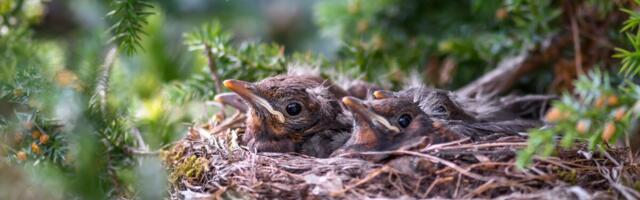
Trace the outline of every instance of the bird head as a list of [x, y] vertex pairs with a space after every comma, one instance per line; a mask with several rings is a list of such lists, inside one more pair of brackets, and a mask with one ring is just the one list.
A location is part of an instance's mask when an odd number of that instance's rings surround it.
[[343, 117], [342, 108], [336, 96], [344, 95], [337, 87], [317, 76], [291, 75], [280, 75], [265, 79], [256, 83], [252, 83], [236, 80], [224, 80], [224, 86], [241, 97], [248, 106], [247, 117], [247, 128], [243, 141], [258, 151], [281, 152], [289, 152], [296, 151], [306, 138], [321, 130], [350, 128], [349, 123], [332, 123], [337, 118]]
[[352, 135], [348, 142], [338, 151], [334, 154], [352, 151], [381, 151], [398, 149], [416, 142], [422, 137], [428, 137], [434, 133], [433, 121], [412, 100], [391, 98], [387, 99], [375, 100], [365, 103], [353, 97], [344, 97], [342, 100], [344, 104], [352, 114], [354, 119], [354, 127]]
[[398, 99], [404, 101], [412, 101], [417, 103], [420, 108], [424, 111], [424, 113], [435, 119], [446, 120], [458, 120], [470, 122], [476, 121], [472, 114], [468, 113], [463, 106], [462, 101], [454, 94], [448, 91], [430, 88], [419, 87], [407, 89], [399, 92], [394, 92], [382, 90], [376, 91], [373, 93], [374, 99], [382, 100], [383, 99]]

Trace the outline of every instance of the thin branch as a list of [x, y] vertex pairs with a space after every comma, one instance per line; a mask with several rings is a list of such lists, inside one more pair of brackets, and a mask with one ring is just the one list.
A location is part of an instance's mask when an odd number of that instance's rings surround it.
[[237, 112], [231, 117], [226, 119], [213, 129], [214, 130], [209, 131], [211, 135], [214, 135], [222, 131], [237, 125], [245, 120], [246, 120], [246, 116], [243, 114], [239, 112]]
[[582, 57], [580, 39], [580, 32], [577, 21], [574, 14], [572, 14], [571, 19], [571, 25], [573, 41], [574, 52], [575, 56], [574, 56], [577, 74], [580, 75], [584, 73], [583, 67], [582, 64]]
[[208, 44], [204, 44], [205, 50], [204, 52], [206, 56], [208, 61], [208, 65], [210, 72], [211, 76], [215, 83], [216, 94], [221, 93], [222, 91], [222, 84], [219, 76], [217, 72], [217, 65], [212, 51], [211, 50], [211, 46]]
[[109, 84], [110, 74], [114, 63], [117, 57], [117, 47], [111, 47], [108, 51], [106, 55], [104, 63], [101, 67], [102, 71], [98, 78], [96, 87], [95, 91], [95, 95], [99, 101], [100, 110], [104, 112], [106, 110], [108, 90]]
[[422, 198], [426, 198], [430, 193], [434, 187], [438, 184], [445, 182], [448, 182], [453, 180], [453, 177], [446, 177], [442, 178], [438, 178], [432, 182], [426, 191], [422, 196]]
[[[440, 163], [457, 171], [461, 174], [474, 179], [485, 181], [495, 180], [496, 178], [491, 177], [487, 177], [471, 172], [468, 171], [470, 170], [464, 169], [456, 164], [447, 160], [434, 156], [410, 151], [400, 150], [395, 152], [399, 153], [416, 156], [424, 158], [434, 163]], [[499, 179], [497, 180], [501, 180], [503, 179]]]
[[145, 143], [142, 136], [141, 136], [140, 132], [137, 128], [133, 128], [131, 131], [132, 136], [133, 135], [136, 140], [138, 144], [138, 148], [143, 151], [148, 151], [148, 147]]
[[348, 191], [361, 185], [371, 180], [376, 177], [380, 174], [384, 172], [386, 172], [391, 169], [390, 168], [389, 166], [385, 165], [385, 166], [376, 170], [354, 184], [346, 187], [342, 190], [334, 192], [331, 193], [331, 196], [334, 197], [338, 197], [342, 195]]
[[500, 147], [510, 146], [515, 147], [523, 147], [529, 145], [525, 142], [504, 142], [502, 143], [493, 143], [473, 144], [465, 144], [454, 146], [445, 146], [437, 148], [428, 148], [423, 151], [424, 152], [435, 150], [443, 150], [462, 149], [466, 149], [470, 148], [477, 149], [481, 148]]
[[510, 57], [502, 60], [495, 69], [486, 74], [456, 91], [460, 95], [470, 97], [480, 97], [490, 98], [498, 94], [509, 90], [514, 84], [518, 80], [523, 76], [536, 69], [543, 66], [544, 63], [555, 59], [561, 56], [560, 50], [572, 39], [569, 34], [556, 34], [546, 39], [535, 48], [514, 57]]

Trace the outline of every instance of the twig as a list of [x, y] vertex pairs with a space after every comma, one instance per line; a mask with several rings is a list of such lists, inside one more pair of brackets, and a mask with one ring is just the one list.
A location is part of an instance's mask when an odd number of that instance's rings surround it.
[[217, 126], [210, 131], [211, 136], [212, 135], [214, 135], [220, 132], [229, 128], [234, 125], [236, 125], [240, 122], [244, 121], [246, 118], [242, 113], [238, 112], [237, 112], [231, 117], [226, 119]]
[[621, 166], [620, 162], [619, 162], [615, 159], [605, 150], [601, 152], [606, 156], [604, 157], [606, 157], [617, 166], [619, 167]]
[[223, 187], [225, 186], [218, 188], [213, 194], [213, 195], [215, 198], [216, 199], [223, 199], [223, 194], [227, 191], [227, 187]]
[[218, 74], [217, 73], [217, 65], [215, 61], [215, 59], [211, 50], [211, 48], [210, 44], [204, 44], [205, 50], [205, 54], [207, 58], [208, 62], [208, 66], [210, 71], [211, 76], [215, 83], [216, 93], [217, 94], [222, 92], [222, 84]]
[[580, 39], [580, 32], [577, 21], [576, 20], [574, 11], [572, 12], [571, 13], [571, 25], [573, 41], [573, 45], [574, 49], [576, 70], [578, 75], [580, 75], [584, 73], [582, 65], [582, 59]]
[[[599, 169], [600, 175], [605, 178], [614, 189], [615, 189], [623, 196], [627, 199], [636, 199], [640, 198], [640, 193], [632, 189], [630, 189], [627, 187], [617, 182], [620, 180], [613, 180], [614, 177], [612, 177], [611, 170], [616, 170], [614, 169], [609, 169], [605, 167], [600, 165], [600, 164], [596, 159], [592, 158], [590, 158], [596, 165]], [[620, 173], [616, 173], [614, 174], [618, 174]], [[616, 179], [619, 177], [615, 177]], [[608, 158], [611, 159], [613, 158]]]
[[541, 67], [543, 63], [555, 59], [561, 55], [559, 52], [567, 43], [571, 39], [570, 35], [561, 33], [552, 36], [541, 43], [535, 48], [514, 57], [510, 57], [502, 60], [495, 69], [486, 74], [456, 91], [459, 95], [471, 97], [474, 96], [478, 97], [482, 96], [488, 98], [492, 97], [511, 88], [518, 79], [529, 72]]
[[[389, 183], [397, 190], [395, 191], [400, 191], [403, 193], [407, 193], [406, 189], [405, 188], [403, 184], [398, 185], [397, 181], [393, 181], [393, 177], [396, 177], [396, 180], [401, 180], [401, 178], [395, 174], [393, 168], [389, 168], [388, 173], [389, 171], [387, 178], [388, 183]], [[415, 192], [414, 190], [413, 192]]]
[[156, 155], [160, 154], [160, 150], [152, 151], [144, 151], [139, 149], [131, 148], [130, 147], [126, 149], [131, 153], [137, 155], [145, 156]]
[[437, 144], [430, 145], [424, 148], [421, 152], [426, 152], [432, 150], [438, 150], [443, 147], [458, 144], [460, 144], [470, 140], [471, 139], [467, 137], [462, 139], [450, 142]]
[[427, 159], [431, 162], [436, 163], [440, 163], [454, 169], [460, 173], [472, 178], [484, 181], [492, 180], [496, 178], [485, 177], [475, 173], [469, 171], [460, 167], [456, 164], [438, 157], [418, 152], [409, 151], [405, 150], [397, 150], [395, 151], [385, 151], [363, 152], [351, 152], [338, 155], [339, 157], [351, 155], [358, 155], [356, 154], [365, 155], [379, 155], [398, 154], [402, 154], [411, 155]]
[[148, 151], [148, 147], [145, 143], [141, 135], [139, 130], [136, 128], [132, 128], [131, 133], [134, 137], [138, 143], [138, 148], [143, 151]]
[[371, 180], [376, 177], [380, 174], [384, 172], [387, 172], [390, 168], [389, 166], [385, 165], [385, 166], [376, 170], [375, 172], [371, 173], [364, 178], [355, 183], [355, 184], [347, 186], [343, 189], [339, 191], [333, 192], [331, 194], [332, 197], [337, 197], [342, 195], [348, 191], [361, 185]]
[[627, 152], [628, 160], [629, 163], [634, 163], [633, 150], [631, 148], [630, 139], [629, 135], [633, 132], [630, 131], [628, 131], [624, 134], [624, 138], [625, 146], [628, 150]]
[[106, 109], [107, 103], [107, 97], [109, 84], [109, 80], [112, 67], [117, 57], [117, 48], [112, 46], [107, 53], [103, 64], [101, 67], [102, 70], [100, 76], [98, 77], [97, 84], [95, 91], [95, 95], [99, 98], [100, 108], [103, 113]]
[[492, 180], [485, 183], [478, 187], [470, 193], [464, 196], [463, 198], [467, 199], [472, 198], [472, 197], [482, 193], [489, 189], [493, 188], [494, 184], [495, 185], [493, 180]]
[[460, 173], [471, 178], [478, 179], [478, 180], [487, 181], [495, 179], [495, 178], [484, 177], [484, 176], [474, 173], [460, 167], [456, 164], [438, 157], [426, 154], [421, 154], [421, 153], [403, 150], [395, 151], [397, 153], [407, 154], [424, 158], [434, 163], [440, 163], [454, 169]]
[[514, 163], [500, 162], [482, 162], [480, 163], [476, 163], [471, 165], [466, 168], [469, 170], [470, 170], [477, 167], [486, 166], [496, 166], [500, 165], [505, 166], [512, 166], [516, 165]]
[[474, 144], [467, 144], [455, 146], [445, 147], [443, 147], [439, 149], [426, 149], [429, 150], [445, 150], [460, 149], [475, 148], [473, 149], [482, 148], [494, 147], [513, 146], [527, 146], [527, 143], [525, 142], [518, 142], [514, 143], [494, 143]]
[[422, 198], [426, 198], [434, 187], [438, 184], [439, 184], [443, 182], [448, 182], [453, 180], [453, 177], [446, 177], [444, 178], [438, 178], [432, 182], [425, 193], [426, 194], [423, 194]]
[[553, 160], [543, 158], [539, 156], [535, 156], [534, 159], [537, 160], [544, 162], [546, 162], [560, 167], [564, 168], [573, 172], [575, 172], [575, 169], [574, 169], [563, 164], [558, 162], [552, 161]]
[[[460, 186], [462, 179], [462, 174], [456, 174], [458, 175], [457, 177], [456, 186], [452, 197], [454, 198], [458, 198], [458, 194], [460, 187]], [[493, 181], [492, 179], [491, 181]]]

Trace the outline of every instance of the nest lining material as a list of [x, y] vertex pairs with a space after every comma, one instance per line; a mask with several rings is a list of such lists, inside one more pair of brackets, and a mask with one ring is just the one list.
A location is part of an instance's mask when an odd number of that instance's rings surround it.
[[322, 159], [293, 153], [254, 153], [237, 144], [243, 132], [245, 115], [237, 113], [223, 121], [190, 128], [185, 138], [181, 140], [163, 157], [170, 172], [170, 194], [172, 199], [309, 199], [430, 198], [567, 199], [636, 199], [640, 198], [640, 168], [634, 156], [626, 148], [608, 148], [602, 151], [588, 152], [585, 144], [575, 144], [571, 149], [557, 149], [554, 155], [549, 157], [535, 157], [531, 166], [524, 170], [517, 169], [515, 163], [517, 150], [526, 146], [526, 139], [518, 137], [502, 138], [496, 141], [478, 143], [466, 140], [434, 145], [418, 145], [389, 152], [366, 152]]

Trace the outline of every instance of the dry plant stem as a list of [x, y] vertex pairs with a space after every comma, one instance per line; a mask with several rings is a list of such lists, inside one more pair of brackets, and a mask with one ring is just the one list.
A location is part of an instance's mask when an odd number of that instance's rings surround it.
[[208, 44], [204, 44], [205, 50], [204, 52], [206, 56], [208, 61], [208, 65], [210, 72], [211, 76], [215, 83], [216, 93], [217, 94], [222, 92], [222, 83], [218, 74], [217, 73], [217, 64], [216, 64], [214, 56], [211, 50], [211, 46]]
[[580, 32], [577, 21], [574, 14], [571, 17], [571, 24], [573, 41], [575, 57], [574, 56], [576, 68], [576, 70], [579, 76], [580, 75], [584, 73], [582, 65], [582, 57], [580, 39]]
[[553, 160], [543, 158], [538, 156], [534, 156], [534, 159], [545, 162], [555, 165], [568, 170], [575, 172], [575, 169], [574, 169], [563, 164], [559, 162], [551, 161]]
[[453, 177], [445, 177], [443, 178], [438, 178], [434, 181], [431, 184], [427, 190], [423, 195], [423, 198], [426, 198], [430, 193], [435, 186], [441, 183], [453, 181]]
[[99, 98], [100, 108], [103, 112], [106, 110], [109, 82], [110, 75], [112, 67], [117, 57], [117, 47], [111, 46], [106, 55], [105, 60], [101, 68], [101, 73], [98, 78], [97, 83], [95, 91], [95, 95]]
[[494, 180], [492, 180], [485, 183], [478, 187], [470, 193], [464, 196], [463, 198], [467, 199], [472, 198], [472, 197], [482, 193], [492, 188], [496, 185], [494, 182]]
[[458, 198], [458, 193], [460, 189], [460, 186], [462, 178], [462, 174], [457, 174], [457, 180], [455, 189], [453, 194], [453, 198]]
[[460, 173], [471, 178], [478, 179], [476, 180], [488, 181], [496, 179], [500, 180], [502, 179], [497, 177], [495, 178], [485, 177], [475, 173], [469, 171], [460, 167], [454, 163], [435, 156], [432, 156], [427, 154], [423, 154], [416, 152], [403, 150], [395, 151], [395, 153], [411, 155], [419, 157], [424, 158], [434, 163], [440, 163], [454, 169]]
[[490, 166], [488, 167], [501, 166], [514, 166], [514, 163], [496, 162], [483, 162], [479, 163], [473, 164], [467, 167], [467, 170], [470, 170], [479, 167]]
[[210, 134], [214, 135], [217, 134], [222, 131], [234, 126], [243, 121], [246, 120], [246, 116], [244, 114], [237, 112], [231, 117], [226, 119], [217, 126], [210, 131]]
[[138, 149], [142, 151], [148, 151], [148, 147], [144, 141], [142, 136], [141, 136], [140, 132], [137, 128], [133, 128], [131, 131], [131, 133], [134, 137], [136, 140], [138, 144]]
[[421, 152], [427, 152], [427, 151], [440, 149], [443, 147], [459, 144], [461, 144], [465, 142], [470, 141], [470, 138], [465, 138], [455, 141], [444, 143], [430, 145], [424, 148]]
[[436, 148], [429, 148], [425, 151], [434, 150], [443, 150], [462, 149], [466, 149], [471, 148], [475, 149], [493, 147], [500, 147], [509, 146], [522, 147], [527, 146], [527, 142], [516, 142], [512, 143], [495, 143], [475, 144], [466, 144], [455, 146]]
[[623, 185], [619, 183], [615, 180], [613, 179], [615, 178], [617, 179], [620, 173], [614, 173], [618, 175], [616, 176], [612, 175], [612, 171], [610, 170], [615, 170], [615, 168], [609, 169], [606, 168], [602, 166], [594, 159], [592, 159], [598, 168], [600, 173], [609, 183], [610, 184], [627, 199], [636, 199], [640, 198], [640, 193]]
[[385, 166], [379, 169], [378, 169], [372, 173], [371, 173], [364, 178], [355, 183], [355, 184], [347, 186], [342, 190], [336, 192], [332, 192], [331, 195], [333, 197], [337, 197], [341, 196], [345, 193], [352, 189], [357, 187], [371, 180], [376, 177], [381, 173], [389, 171], [390, 167], [389, 166]]

